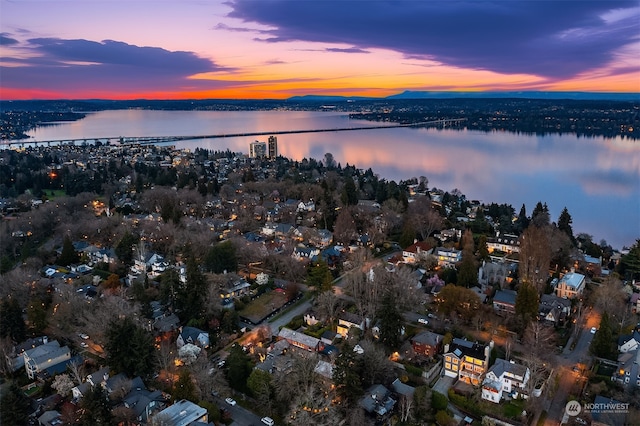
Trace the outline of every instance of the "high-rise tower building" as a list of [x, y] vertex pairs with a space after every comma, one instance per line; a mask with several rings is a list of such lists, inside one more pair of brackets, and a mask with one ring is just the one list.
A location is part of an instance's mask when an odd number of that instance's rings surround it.
[[268, 157], [272, 159], [275, 159], [278, 155], [277, 141], [277, 137], [273, 136], [269, 136], [268, 141]]
[[267, 156], [267, 144], [264, 142], [257, 141], [250, 143], [250, 145], [249, 154], [250, 158], [262, 158]]

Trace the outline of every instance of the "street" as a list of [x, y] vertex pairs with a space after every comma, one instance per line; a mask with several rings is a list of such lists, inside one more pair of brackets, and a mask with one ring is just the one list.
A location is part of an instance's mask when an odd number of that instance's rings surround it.
[[584, 317], [581, 323], [579, 337], [573, 350], [571, 350], [571, 339], [561, 354], [556, 357], [557, 363], [556, 373], [559, 377], [558, 386], [553, 395], [551, 400], [548, 399], [549, 393], [551, 389], [547, 389], [545, 393], [547, 396], [543, 404], [548, 413], [545, 426], [556, 426], [567, 422], [569, 417], [565, 415], [565, 407], [569, 394], [576, 394], [576, 390], [580, 390], [586, 379], [584, 375], [585, 370], [590, 368], [590, 360], [589, 347], [594, 336], [590, 331], [591, 327], [598, 327], [600, 320], [600, 316], [597, 312], [589, 311]]

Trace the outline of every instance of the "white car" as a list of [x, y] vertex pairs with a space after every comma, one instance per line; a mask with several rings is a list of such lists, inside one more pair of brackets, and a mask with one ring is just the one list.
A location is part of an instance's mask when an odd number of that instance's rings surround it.
[[418, 323], [426, 325], [428, 324], [428, 320], [424, 318], [419, 318], [418, 321]]
[[80, 342], [80, 346], [83, 348], [88, 348], [88, 344], [84, 342]]
[[234, 399], [230, 398], [226, 398], [225, 401], [230, 405], [234, 406], [236, 405], [236, 401]]
[[597, 328], [596, 327], [592, 327], [590, 331], [591, 334], [595, 334], [597, 330]]
[[273, 426], [275, 423], [273, 419], [269, 417], [263, 417], [261, 420], [262, 423], [268, 426]]
[[81, 333], [80, 332], [79, 337], [82, 338], [84, 340], [88, 340], [89, 338], [89, 336], [85, 334]]

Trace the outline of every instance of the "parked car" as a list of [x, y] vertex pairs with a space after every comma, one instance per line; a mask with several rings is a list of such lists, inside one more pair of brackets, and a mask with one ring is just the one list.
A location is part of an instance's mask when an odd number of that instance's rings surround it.
[[81, 333], [77, 335], [84, 340], [88, 340], [89, 338], [89, 336], [83, 333]]
[[268, 426], [273, 426], [275, 423], [273, 419], [269, 417], [263, 417], [261, 420], [262, 423]]
[[428, 318], [435, 319], [436, 317], [434, 314], [430, 313], [427, 314]]
[[591, 334], [595, 334], [597, 330], [597, 328], [596, 327], [592, 327], [590, 331]]
[[84, 342], [80, 342], [80, 346], [83, 348], [88, 348], [88, 344]]
[[237, 402], [233, 399], [229, 397], [225, 399], [226, 403], [227, 403], [232, 406], [235, 406]]
[[428, 324], [428, 320], [424, 318], [419, 318], [418, 321], [418, 323], [426, 325]]

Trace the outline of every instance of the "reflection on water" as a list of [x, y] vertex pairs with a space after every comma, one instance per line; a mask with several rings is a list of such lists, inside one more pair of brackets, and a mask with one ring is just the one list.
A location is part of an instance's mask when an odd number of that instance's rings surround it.
[[[552, 135], [540, 136], [498, 132], [486, 133], [471, 131], [401, 128], [388, 129], [279, 135], [278, 140], [280, 154], [294, 159], [311, 158], [322, 159], [328, 151], [343, 165], [348, 163], [364, 169], [371, 168], [383, 178], [397, 181], [423, 175], [429, 179], [429, 186], [449, 190], [458, 188], [472, 200], [512, 204], [516, 210], [524, 203], [529, 214], [537, 201], [547, 202], [553, 221], [566, 205], [573, 218], [574, 233], [587, 232], [597, 241], [603, 239], [618, 248], [631, 245], [640, 235], [640, 142], [619, 138], [579, 138], [573, 135]], [[323, 129], [361, 126], [367, 122], [350, 122], [344, 114], [323, 112], [255, 111], [230, 112], [121, 110], [98, 112], [76, 122], [38, 129], [32, 133], [35, 140], [49, 140], [91, 137], [195, 135], [286, 130]], [[177, 148], [224, 150], [248, 152], [248, 145], [256, 138], [225, 138], [184, 141], [176, 144]]]

